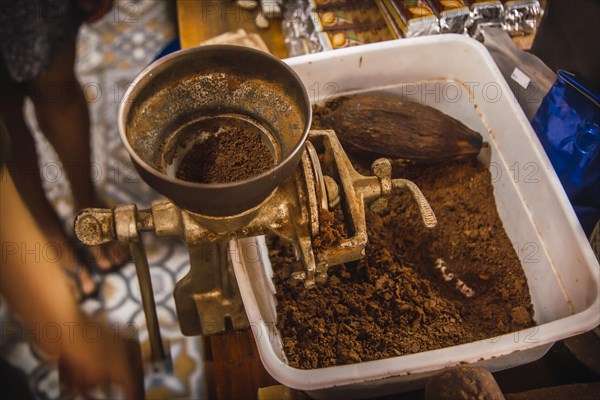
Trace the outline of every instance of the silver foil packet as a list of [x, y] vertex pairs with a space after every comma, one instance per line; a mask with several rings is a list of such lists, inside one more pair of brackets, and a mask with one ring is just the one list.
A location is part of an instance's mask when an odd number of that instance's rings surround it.
[[482, 28], [487, 27], [494, 27], [503, 28], [504, 8], [500, 0], [467, 0], [471, 10], [470, 18], [467, 24], [467, 28], [470, 36], [477, 39], [482, 39]]
[[503, 18], [504, 20], [503, 29], [513, 36], [517, 35], [530, 34], [536, 30], [540, 19], [541, 19], [542, 11], [539, 0], [504, 0], [504, 11]]
[[470, 11], [468, 6], [461, 0], [428, 0], [430, 6], [435, 13], [439, 20], [440, 29], [440, 33], [457, 33], [462, 34], [466, 32], [466, 27], [470, 17]]
[[323, 47], [318, 37], [318, 33], [312, 15], [312, 7], [307, 0], [294, 0], [283, 3], [283, 14], [282, 29], [284, 37], [284, 42], [288, 52], [288, 56], [291, 57], [323, 51]]
[[425, 0], [383, 0], [383, 3], [396, 24], [402, 33], [404, 37], [412, 37], [436, 34], [440, 32], [439, 20], [429, 5]]

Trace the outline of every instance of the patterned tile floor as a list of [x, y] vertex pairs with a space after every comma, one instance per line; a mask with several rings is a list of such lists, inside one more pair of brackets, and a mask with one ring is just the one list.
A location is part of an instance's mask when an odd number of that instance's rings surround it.
[[[100, 21], [92, 25], [85, 25], [80, 29], [76, 70], [88, 99], [92, 122], [92, 143], [95, 182], [102, 195], [110, 201], [121, 203], [135, 203], [144, 208], [158, 197], [136, 174], [118, 136], [116, 118], [120, 99], [137, 74], [150, 63], [161, 50], [175, 35], [175, 16], [170, 3], [165, 0], [120, 0], [115, 2], [115, 7]], [[200, 339], [182, 336], [177, 321], [172, 293], [175, 284], [189, 268], [187, 249], [177, 241], [159, 240], [148, 234], [145, 239], [162, 335], [168, 341], [173, 363], [173, 373], [146, 373], [145, 381], [147, 398], [197, 399], [205, 397], [201, 359]], [[132, 334], [137, 333], [141, 341], [145, 358], [149, 356], [147, 333], [134, 266], [130, 263], [118, 272], [103, 276], [102, 289], [98, 300], [88, 300], [81, 306], [90, 314], [105, 314], [111, 323], [129, 326]], [[56, 367], [23, 340], [23, 329], [12, 329], [16, 334], [2, 335], [1, 353], [10, 362], [18, 366], [27, 374], [31, 388], [38, 399], [55, 399], [59, 397], [58, 373]], [[68, 226], [72, 225], [73, 212], [67, 183], [60, 176], [47, 174], [46, 189]], [[43, 165], [56, 161], [54, 153], [38, 131], [39, 150]], [[0, 322], [14, 324], [9, 310], [4, 305], [0, 307]], [[27, 105], [27, 111], [32, 129], [37, 130], [31, 107]]]

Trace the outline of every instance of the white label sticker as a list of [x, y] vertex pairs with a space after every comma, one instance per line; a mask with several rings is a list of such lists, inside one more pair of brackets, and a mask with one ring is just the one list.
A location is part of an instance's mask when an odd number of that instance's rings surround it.
[[512, 79], [525, 89], [529, 86], [530, 80], [530, 78], [523, 72], [519, 69], [515, 68], [511, 76]]

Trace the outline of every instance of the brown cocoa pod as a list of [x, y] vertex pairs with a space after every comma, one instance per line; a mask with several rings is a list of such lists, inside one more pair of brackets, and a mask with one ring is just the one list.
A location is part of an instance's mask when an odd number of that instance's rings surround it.
[[383, 157], [392, 159], [408, 160], [420, 163], [436, 163], [474, 157], [480, 152], [482, 145], [482, 136], [459, 121], [431, 107], [418, 103], [403, 101], [393, 98], [367, 95], [342, 98], [337, 109], [323, 116], [320, 124], [325, 128], [334, 130], [345, 149], [358, 155], [374, 158]]

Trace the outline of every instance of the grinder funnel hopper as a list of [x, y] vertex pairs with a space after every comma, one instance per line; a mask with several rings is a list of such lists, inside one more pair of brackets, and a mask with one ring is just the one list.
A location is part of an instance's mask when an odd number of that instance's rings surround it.
[[[296, 74], [283, 62], [263, 52], [239, 46], [218, 45], [198, 47], [173, 53], [154, 63], [139, 75], [127, 92], [119, 109], [118, 124], [122, 141], [142, 179], [153, 188], [185, 210], [208, 216], [229, 216], [238, 214], [257, 206], [294, 172], [300, 159], [311, 121], [311, 107], [305, 88]], [[270, 150], [274, 160], [273, 168], [247, 179], [229, 183], [200, 183], [185, 181], [174, 177], [177, 164], [191, 144], [201, 143], [207, 135], [216, 134], [219, 127], [228, 125], [241, 126], [248, 130], [260, 133], [261, 140]]]

